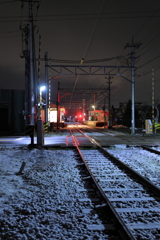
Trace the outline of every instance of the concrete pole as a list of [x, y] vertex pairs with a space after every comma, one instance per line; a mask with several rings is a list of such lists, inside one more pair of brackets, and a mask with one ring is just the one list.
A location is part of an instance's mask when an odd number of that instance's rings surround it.
[[82, 114], [82, 122], [83, 120], [85, 117], [84, 118], [85, 108], [85, 99], [82, 99], [82, 107], [83, 105]]
[[57, 96], [57, 129], [59, 129], [60, 125], [60, 96], [59, 87], [59, 83], [58, 81], [58, 85]]
[[46, 95], [46, 99], [45, 112], [45, 121], [47, 124], [48, 120], [48, 115], [49, 101], [49, 86], [48, 71], [48, 52], [45, 52], [45, 57], [44, 55], [45, 61], [45, 78], [46, 92], [45, 91]]
[[132, 43], [132, 52], [131, 56], [132, 62], [132, 68], [131, 70], [132, 74], [131, 83], [132, 87], [131, 85], [132, 89], [132, 118], [131, 122], [132, 130], [132, 134], [135, 134], [135, 71], [134, 66], [135, 60], [134, 56], [135, 52], [135, 47]]
[[155, 104], [154, 89], [154, 67], [152, 67], [152, 132], [155, 133], [156, 133], [155, 124], [155, 111], [154, 113]]
[[103, 107], [104, 115], [104, 129], [106, 125], [106, 116], [105, 113], [106, 115], [105, 109], [106, 111], [106, 106], [105, 97], [104, 100], [104, 109]]
[[28, 117], [29, 113], [29, 86], [28, 88], [29, 84], [29, 55], [28, 44], [29, 30], [27, 25], [24, 29], [25, 35], [25, 126], [28, 126], [29, 124], [29, 115]]
[[34, 80], [34, 75], [35, 77], [34, 70], [34, 65], [33, 48], [34, 44], [33, 43], [33, 22], [32, 5], [32, 1], [30, 1], [29, 4], [29, 15], [30, 25], [29, 23], [30, 29], [30, 116], [31, 114], [30, 119], [30, 125], [34, 125], [35, 124], [34, 117], [34, 107], [35, 97]]
[[131, 106], [132, 108], [131, 119], [132, 117], [131, 122], [132, 132], [130, 133], [135, 134], [135, 65], [134, 67], [135, 63], [135, 48], [139, 49], [138, 48], [140, 47], [141, 43], [134, 43], [134, 39], [132, 36], [132, 44], [128, 44], [128, 42], [125, 47], [125, 48], [127, 47], [131, 47], [131, 68], [132, 66], [131, 71], [131, 81], [132, 95], [131, 93], [132, 97], [132, 106]]
[[110, 95], [111, 90], [110, 86], [112, 82], [111, 83], [111, 78], [113, 77], [109, 76], [108, 79], [108, 112], [109, 110], [108, 120], [109, 124], [108, 125], [108, 129], [111, 129], [112, 127], [111, 114], [110, 115], [111, 105], [111, 93]]

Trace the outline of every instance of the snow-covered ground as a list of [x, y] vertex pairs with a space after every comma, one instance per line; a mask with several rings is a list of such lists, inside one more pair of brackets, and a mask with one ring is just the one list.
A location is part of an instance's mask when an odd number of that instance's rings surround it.
[[[78, 161], [73, 150], [53, 150], [37, 149], [29, 150], [25, 147], [21, 148], [0, 147], [0, 219], [1, 239], [4, 240], [29, 240], [35, 240], [39, 239], [43, 240], [58, 239], [64, 240], [81, 239], [110, 239], [114, 240], [119, 239], [114, 232], [110, 233], [103, 229], [101, 231], [92, 230], [92, 226], [103, 226], [98, 216], [94, 211], [87, 213], [83, 210], [88, 209], [94, 209], [93, 203], [89, 200], [86, 204], [83, 200], [85, 194], [78, 189], [84, 189], [82, 178], [77, 167]], [[17, 175], [22, 163], [26, 163], [24, 170], [22, 175]]]
[[[83, 197], [78, 189], [84, 189], [82, 178], [77, 167], [78, 161], [73, 150], [54, 150], [36, 149], [30, 150], [26, 147], [7, 147], [0, 147], [0, 218], [2, 234], [1, 239], [13, 240], [58, 239], [66, 240], [77, 239], [119, 239], [113, 234], [102, 231], [92, 231], [90, 226], [95, 224], [101, 226], [102, 223], [96, 213], [84, 213], [84, 208], [94, 209], [92, 202], [85, 203], [80, 201]], [[156, 177], [160, 177], [160, 157], [152, 153], [136, 148], [127, 148], [126, 145], [118, 145], [107, 150], [123, 161], [124, 160], [135, 169], [140, 169], [140, 173], [151, 179], [156, 178], [156, 185], [160, 187], [160, 180]], [[20, 170], [22, 163], [25, 163], [24, 173], [20, 175], [15, 174]]]
[[[129, 148], [125, 145], [115, 145], [114, 147], [108, 148], [106, 150], [113, 155], [129, 166], [134, 169], [142, 175], [151, 181], [157, 186], [160, 187], [160, 155], [155, 154], [142, 149], [142, 148], [133, 147], [129, 147]], [[153, 148], [155, 149], [159, 151], [159, 148]]]

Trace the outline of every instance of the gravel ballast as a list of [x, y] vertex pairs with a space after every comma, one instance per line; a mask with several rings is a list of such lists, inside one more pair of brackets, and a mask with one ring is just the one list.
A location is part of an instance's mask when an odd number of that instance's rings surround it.
[[[9, 148], [0, 148], [0, 160], [1, 186], [0, 190], [1, 194], [0, 199], [1, 203], [0, 212], [1, 216], [0, 219], [2, 232], [1, 239], [17, 239], [19, 240], [38, 239], [107, 239], [118, 240], [119, 238], [115, 230], [110, 232], [106, 230], [99, 216], [94, 210], [95, 207], [93, 201], [82, 201], [86, 196], [84, 192], [79, 191], [79, 189], [84, 189], [84, 182], [77, 166], [80, 160], [76, 160], [75, 152], [72, 150], [48, 150], [40, 149], [29, 150], [26, 148], [17, 148], [13, 149]], [[16, 174], [19, 170], [23, 162], [25, 162], [25, 167], [22, 175], [18, 175]], [[86, 209], [90, 209], [94, 211], [87, 212]], [[108, 219], [107, 224], [110, 223]]]

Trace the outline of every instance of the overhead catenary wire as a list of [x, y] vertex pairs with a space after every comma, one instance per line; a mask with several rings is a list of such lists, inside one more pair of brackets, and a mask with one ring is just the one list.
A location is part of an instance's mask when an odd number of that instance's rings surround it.
[[141, 43], [143, 40], [143, 45], [151, 36], [152, 38], [153, 34], [157, 32], [158, 30], [159, 32], [159, 29], [160, 21], [159, 21], [156, 26], [151, 29], [141, 40]]
[[[80, 20], [82, 19], [87, 20], [93, 20], [97, 19], [97, 13], [78, 13], [76, 14], [58, 14], [48, 15], [50, 14], [44, 15], [39, 15], [37, 20], [41, 21], [60, 20]], [[101, 17], [98, 18], [101, 19], [118, 19], [135, 18], [147, 18], [151, 16], [149, 15], [141, 15], [137, 16], [137, 14], [141, 13], [141, 14], [146, 12], [144, 11], [138, 11], [134, 12], [103, 12], [101, 13]], [[21, 16], [1, 16], [0, 18], [18, 18], [18, 21]], [[121, 16], [117, 16], [105, 17], [105, 15], [123, 15]], [[155, 13], [152, 11], [145, 11], [148, 13]], [[156, 15], [158, 16], [152, 16], [152, 18], [157, 18], [160, 16]], [[22, 17], [25, 19], [26, 18], [27, 20], [28, 16], [28, 15]], [[51, 19], [51, 17], [56, 17], [56, 19]], [[78, 18], [80, 17], [84, 17], [87, 16], [87, 18]], [[61, 17], [68, 17], [66, 18], [65, 19]], [[40, 0], [39, 7], [41, 3], [41, 1]], [[136, 14], [132, 16], [130, 14]], [[125, 15], [130, 15], [128, 16], [123, 16]], [[11, 2], [15, 2], [17, 1], [13, 1]], [[68, 18], [69, 17], [73, 17], [72, 18]], [[44, 19], [39, 19], [42, 18]], [[7, 3], [6, 1], [5, 3]], [[74, 18], [75, 17], [77, 18]]]
[[[102, 0], [101, 6], [100, 6], [96, 20], [93, 26], [91, 34], [88, 42], [86, 48], [82, 57], [81, 63], [82, 65], [82, 63], [86, 57], [92, 42], [94, 35], [95, 30], [100, 14], [102, 10], [103, 5], [105, 0]], [[72, 93], [70, 100], [70, 105], [71, 107], [71, 103], [74, 91], [79, 77], [79, 75], [77, 75], [75, 80], [73, 88]], [[107, 1], [108, 3], [108, 0]], [[106, 8], [106, 5], [105, 6]]]
[[[153, 30], [154, 32], [154, 33], [158, 30], [160, 29], [156, 27], [158, 26], [160, 22], [149, 32], [149, 33], [142, 38], [141, 43], [144, 38], [144, 42], [148, 40], [150, 38], [151, 38], [149, 42], [147, 43], [146, 44], [144, 47], [138, 49], [137, 53], [135, 54], [138, 54], [145, 49], [146, 49], [146, 48], [150, 43], [154, 41], [160, 33], [159, 33], [155, 36], [153, 36]], [[134, 38], [138, 36], [139, 34], [151, 20], [152, 19], [155, 17], [158, 17], [154, 15], [159, 11], [160, 7], [159, 6], [156, 10], [156, 11], [153, 12], [151, 16], [149, 16], [149, 17], [145, 23], [138, 31], [135, 35], [134, 33]], [[157, 59], [155, 58], [152, 60], [151, 60], [137, 68], [137, 69], [143, 67], [141, 66], [145, 66], [148, 63], [154, 60], [155, 59]], [[146, 50], [141, 54], [141, 56], [150, 50], [152, 48], [150, 48]]]
[[[139, 49], [138, 50], [136, 54], [138, 53], [138, 54], [144, 50], [150, 43], [154, 41], [159, 34], [159, 33], [155, 36], [153, 36], [153, 33], [157, 33], [155, 32], [159, 30], [158, 25], [160, 24], [158, 23], [150, 32], [149, 34], [145, 35], [145, 37], [143, 37], [141, 41], [144, 39], [144, 42], [148, 40], [150, 38], [151, 38], [149, 42], [148, 43], [147, 42], [145, 46]], [[160, 7], [157, 9], [155, 9], [157, 10], [153, 12], [151, 16], [149, 16], [149, 18], [144, 25], [140, 28], [136, 34], [134, 34], [134, 37], [138, 36], [140, 32], [144, 29], [148, 22], [155, 17], [156, 17], [155, 14], [159, 11]], [[138, 69], [148, 64], [158, 58], [160, 56], [158, 56], [155, 58], [150, 60], [144, 64], [136, 68]], [[150, 50], [152, 48], [145, 50], [141, 55], [141, 56]], [[140, 76], [136, 76], [137, 79]], [[155, 45], [157, 45], [156, 43]]]
[[[145, 45], [139, 49], [138, 49], [137, 53], [140, 54], [140, 52], [144, 50], [145, 48], [146, 50], [144, 52], [144, 53], [141, 53], [141, 56], [145, 53], [147, 52], [153, 48], [156, 44], [152, 45], [152, 46], [146, 49], [147, 48], [146, 47], [156, 39], [157, 39], [157, 38], [160, 34], [160, 32], [157, 33], [157, 35], [153, 35], [158, 31], [160, 31], [159, 27], [158, 26], [157, 30], [153, 31], [155, 32], [150, 31], [150, 33], [148, 35], [147, 39], [144, 39], [146, 40], [142, 43], [144, 44], [144, 42], [146, 42], [148, 39], [149, 41], [149, 42], [145, 44]], [[157, 26], [160, 24], [160, 22], [159, 22]], [[150, 37], [152, 39], [149, 40], [149, 39]]]
[[[80, 18], [79, 19], [76, 15], [76, 18], [67, 18], [69, 17], [63, 18], [50, 18], [40, 19], [41, 16], [37, 17], [32, 20], [35, 22], [43, 22], [60, 21], [85, 21], [96, 20], [96, 17]], [[138, 19], [147, 18], [150, 16], [125, 16], [127, 17], [123, 16], [118, 16], [113, 17], [99, 17], [99, 20], [119, 19], [123, 20], [124, 19]], [[0, 22], [9, 22], [7, 23], [11, 22], [15, 22], [15, 23], [20, 21], [20, 16], [16, 16], [8, 17], [2, 16], [4, 17], [0, 17]], [[27, 22], [29, 21], [28, 16], [23, 16], [23, 22]], [[155, 18], [159, 18], [160, 16], [155, 16]], [[46, 17], [48, 17], [47, 15]]]
[[[139, 49], [141, 52], [142, 53], [141, 56], [146, 53], [150, 50], [151, 50], [150, 45], [152, 44], [150, 44], [151, 42], [147, 44], [148, 39], [148, 35], [145, 39], [146, 43], [146, 47], [144, 46], [146, 48], [141, 48]], [[144, 16], [142, 16], [143, 11], [142, 10], [140, 14], [141, 16], [139, 17], [150, 17], [152, 16], [149, 16], [150, 14], [153, 15], [152, 18], [152, 19], [158, 16], [155, 16], [156, 15], [154, 11], [144, 11]], [[109, 60], [98, 59], [90, 60], [90, 61], [85, 59], [84, 65], [85, 64], [93, 63], [93, 64], [97, 62], [97, 63], [101, 63], [102, 61], [102, 63], [106, 61], [111, 61]], [[125, 59], [121, 58], [117, 59], [116, 57], [115, 60], [118, 60], [119, 61], [121, 65], [126, 64]], [[104, 15], [106, 14], [106, 13], [102, 13], [100, 14], [105, 14], [103, 15], [102, 16], [102, 17], [105, 16], [103, 17], [107, 16], [106, 17], [110, 16], [114, 18], [115, 17], [115, 18], [118, 16], [114, 16], [108, 14], [107, 12], [108, 15]], [[61, 63], [72, 63], [68, 61], [71, 61], [69, 60], [62, 60]], [[73, 15], [76, 17], [75, 14], [70, 14], [71, 17], [69, 17], [70, 16], [66, 14], [67, 18], [68, 16], [71, 20]], [[38, 22], [38, 19], [41, 19], [41, 16], [37, 16], [36, 19]], [[124, 17], [129, 17], [126, 12]], [[79, 61], [75, 60], [76, 62], [73, 63], [79, 63]], [[84, 13], [83, 15], [82, 13], [82, 17], [85, 17]], [[91, 14], [89, 17], [92, 16], [90, 17], [94, 16], [93, 17], [95, 16]], [[7, 1], [10, 2], [16, 2], [14, 1]], [[50, 19], [47, 17], [46, 15], [46, 19]], [[131, 17], [136, 17], [132, 15]], [[100, 21], [101, 17], [101, 16], [99, 18]], [[140, 11], [137, 11], [134, 13], [138, 12]], [[77, 83], [76, 79], [75, 82]], [[7, 2], [6, 0], [5, 4]], [[128, 61], [127, 64], [129, 64]], [[142, 68], [139, 69], [142, 70]], [[80, 16], [79, 14], [78, 17]], [[113, 60], [114, 60], [114, 59], [110, 59]], [[60, 62], [59, 59], [58, 61]], [[23, 19], [25, 19], [24, 17]], [[94, 19], [96, 19], [95, 17]], [[61, 20], [63, 20], [62, 18]], [[140, 16], [137, 16], [138, 17]]]
[[91, 45], [94, 35], [95, 30], [99, 17], [101, 13], [102, 8], [105, 0], [102, 0], [102, 1], [98, 14], [95, 22], [93, 26], [91, 34], [88, 42], [84, 53], [82, 58], [85, 59]]
[[137, 36], [148, 23], [154, 16], [159, 10], [160, 8], [160, 6], [159, 6], [156, 11], [152, 14], [146, 22], [139, 30], [134, 36], [135, 38]]
[[[160, 34], [160, 32], [157, 33], [159, 30], [160, 21], [156, 24], [157, 25], [153, 27], [141, 40], [141, 42], [144, 41], [143, 44], [146, 42], [148, 42], [144, 45], [146, 46], [144, 46], [139, 49], [138, 48], [137, 54], [140, 54], [141, 52], [141, 57], [152, 49], [158, 44], [158, 42], [154, 44], [150, 47], [147, 47], [153, 42], [154, 42], [155, 38], [156, 40], [157, 38]], [[137, 36], [149, 22], [149, 20], [150, 22], [158, 11], [159, 11], [160, 7], [158, 7], [146, 22], [136, 34], [135, 36]], [[155, 35], [156, 32], [157, 34]]]
[[10, 1], [5, 1], [0, 3], [0, 4], [4, 4], [8, 3], [17, 2], [19, 0], [14, 0]]
[[140, 69], [140, 68], [145, 66], [146, 65], [150, 63], [156, 59], [160, 58], [160, 55], [159, 55], [154, 58], [150, 60], [138, 67], [136, 68], [139, 69]]
[[[128, 54], [124, 56], [118, 56], [107, 58], [97, 59], [85, 60], [84, 64], [85, 62], [86, 64], [90, 63], [94, 63], [105, 62], [117, 59], [118, 60], [121, 62], [122, 60], [123, 64], [128, 64], [126, 56], [128, 56]], [[79, 64], [79, 60], [75, 60], [59, 59], [50, 59], [51, 62], [58, 63], [63, 63], [67, 64], [65, 63], [72, 64]]]

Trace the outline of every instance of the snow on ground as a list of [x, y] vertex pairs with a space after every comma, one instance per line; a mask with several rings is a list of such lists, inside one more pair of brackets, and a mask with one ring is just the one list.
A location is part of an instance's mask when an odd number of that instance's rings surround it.
[[[96, 213], [84, 214], [82, 209], [87, 208], [93, 209], [94, 207], [90, 201], [87, 206], [83, 202], [79, 202], [79, 188], [84, 188], [82, 178], [76, 166], [78, 164], [75, 159], [75, 152], [72, 150], [54, 150], [36, 149], [30, 150], [26, 147], [21, 147], [13, 148], [9, 147], [0, 147], [0, 218], [2, 234], [1, 239], [14, 240], [59, 239], [63, 240], [80, 239], [117, 239], [115, 235], [98, 231], [91, 231], [87, 226], [94, 224], [102, 224]], [[160, 165], [160, 156], [148, 152], [135, 147], [127, 148], [126, 145], [117, 145], [109, 149], [107, 148], [109, 152], [128, 164], [135, 169], [140, 171], [145, 177], [157, 179], [155, 185], [160, 186]], [[22, 163], [26, 163], [23, 175], [15, 175], [20, 169]]]
[[138, 172], [143, 176], [151, 180], [156, 185], [159, 187], [160, 187], [160, 156], [156, 154], [149, 152], [140, 148], [134, 147], [129, 147], [129, 148], [125, 145], [121, 144], [123, 145], [116, 145], [113, 147], [105, 149], [109, 152], [109, 153], [113, 155], [129, 166], [134, 169]]
[[[93, 209], [93, 205], [91, 201], [86, 203], [79, 201], [80, 196], [82, 198], [78, 190], [84, 188], [81, 176], [77, 167], [77, 163], [75, 159], [75, 154], [73, 150], [54, 150], [36, 149], [30, 150], [26, 147], [20, 148], [14, 148], [0, 147], [0, 154], [0, 218], [1, 240], [22, 240], [53, 239], [69, 240], [76, 239], [93, 239], [107, 239], [112, 240], [119, 239], [113, 231], [112, 234], [105, 231], [94, 231], [89, 229], [89, 226], [96, 224], [101, 226], [101, 222], [97, 214], [93, 212], [87, 214], [82, 211], [86, 208]], [[20, 168], [22, 163], [26, 163], [23, 175], [16, 175]]]

